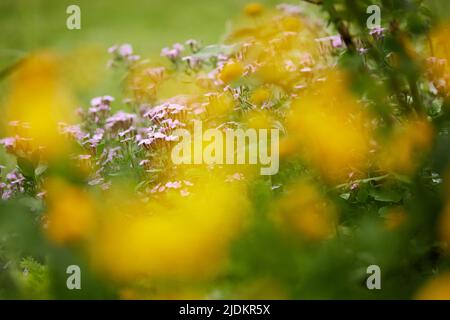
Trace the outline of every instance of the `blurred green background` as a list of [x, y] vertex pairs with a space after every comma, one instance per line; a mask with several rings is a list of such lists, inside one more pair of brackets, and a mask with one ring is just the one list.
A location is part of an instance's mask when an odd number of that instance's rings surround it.
[[[44, 49], [53, 49], [65, 56], [66, 69], [64, 75], [80, 104], [85, 106], [93, 96], [108, 94], [114, 95], [118, 99], [124, 98], [119, 84], [123, 73], [105, 69], [109, 57], [106, 48], [119, 43], [131, 43], [136, 53], [145, 58], [160, 60], [160, 48], [191, 39], [199, 40], [205, 45], [219, 42], [234, 19], [239, 19], [246, 4], [254, 1], [246, 0], [75, 0], [0, 0], [0, 74], [28, 53]], [[81, 30], [69, 30], [66, 26], [66, 21], [69, 15], [66, 11], [67, 6], [75, 4], [81, 7]], [[8, 81], [0, 81], [0, 104], [6, 97]], [[273, 8], [277, 3], [290, 1], [268, 0], [257, 1]]]
[[[179, 41], [184, 41], [191, 38], [202, 40], [205, 44], [217, 42], [224, 33], [227, 21], [239, 15], [244, 5], [253, 1], [243, 0], [97, 0], [1, 0], [0, 5], [0, 28], [2, 35], [0, 42], [3, 60], [8, 50], [26, 51], [46, 47], [55, 47], [61, 49], [71, 49], [81, 44], [92, 43], [109, 46], [115, 43], [127, 42], [133, 44], [139, 52], [159, 51], [161, 47]], [[67, 30], [66, 25], [66, 8], [72, 4], [80, 5], [82, 25], [81, 30]], [[280, 2], [275, 0], [257, 1], [269, 5], [273, 5]]]

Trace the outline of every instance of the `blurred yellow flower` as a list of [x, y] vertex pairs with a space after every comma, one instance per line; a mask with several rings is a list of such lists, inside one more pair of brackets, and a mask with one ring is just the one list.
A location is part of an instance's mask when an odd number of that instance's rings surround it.
[[271, 93], [270, 95], [270, 91], [264, 88], [259, 88], [255, 90], [254, 90], [250, 96], [250, 101], [254, 104], [259, 106], [268, 100], [269, 100]]
[[334, 182], [346, 180], [349, 173], [362, 171], [366, 169], [370, 150], [371, 129], [368, 125], [370, 119], [364, 108], [348, 90], [343, 79], [336, 70], [322, 83], [318, 83], [313, 88], [309, 88], [305, 93], [292, 103], [292, 111], [287, 120], [288, 135], [296, 144], [302, 158], [306, 160], [328, 180]]
[[335, 234], [336, 226], [338, 221], [337, 217], [337, 213], [331, 202], [327, 200], [311, 182], [302, 181], [290, 189], [287, 195], [280, 200], [279, 207], [279, 211], [275, 217], [276, 221], [298, 233], [306, 239], [313, 241], [323, 240], [331, 237]]
[[[73, 118], [74, 103], [69, 93], [63, 84], [60, 74], [60, 58], [56, 55], [50, 52], [39, 52], [28, 57], [23, 61], [13, 76], [10, 93], [6, 100], [4, 120], [9, 121], [19, 121], [23, 123], [27, 123], [29, 127], [26, 138], [32, 138], [31, 143], [34, 149], [43, 147], [44, 155], [51, 157], [67, 154], [67, 141], [58, 131], [58, 122], [65, 122], [70, 123]], [[14, 135], [15, 131], [8, 134]]]
[[384, 218], [385, 218], [385, 225], [388, 230], [395, 230], [402, 226], [405, 222], [407, 218], [406, 212], [405, 212], [404, 208], [400, 206], [395, 206], [397, 207], [390, 208]]
[[214, 275], [219, 269], [226, 256], [229, 243], [238, 234], [244, 223], [249, 204], [242, 186], [238, 183], [228, 183], [222, 182], [205, 174], [192, 188], [190, 195], [186, 197], [177, 192], [169, 192], [166, 198], [143, 203], [137, 199], [125, 204], [113, 205], [113, 208], [104, 208], [109, 212], [107, 221], [102, 224], [90, 248], [92, 261], [95, 267], [105, 272], [108, 276], [120, 280], [138, 279], [143, 277], [165, 279], [202, 278]]
[[273, 279], [269, 278], [261, 278], [263, 279], [258, 279], [245, 284], [242, 288], [233, 294], [232, 298], [237, 299], [262, 300], [266, 299], [275, 300], [289, 299], [288, 298], [287, 292], [279, 282]]
[[220, 93], [216, 94], [208, 95], [208, 100], [206, 108], [209, 115], [218, 117], [225, 116], [229, 114], [233, 111], [234, 107], [234, 103], [233, 98], [230, 93]]
[[269, 129], [273, 127], [274, 118], [273, 120], [273, 118], [268, 111], [264, 110], [255, 110], [250, 112], [249, 112], [245, 120], [246, 123], [249, 128], [260, 129]]
[[450, 300], [450, 271], [437, 276], [428, 281], [418, 292], [415, 298], [419, 300]]
[[450, 45], [448, 41], [448, 36], [450, 32], [450, 24], [445, 24], [437, 27], [430, 33], [430, 55], [439, 59], [444, 59], [445, 63], [440, 65], [440, 70], [435, 70], [443, 73], [450, 73]]
[[300, 30], [301, 26], [301, 21], [297, 17], [289, 16], [285, 16], [287, 17], [283, 17], [280, 22], [281, 25], [281, 29], [284, 31], [293, 32], [297, 32]]
[[262, 4], [258, 3], [254, 2], [256, 3], [251, 3], [247, 4], [244, 8], [244, 12], [247, 16], [254, 17], [258, 16], [259, 15], [264, 11], [264, 7]]
[[423, 67], [434, 86], [441, 95], [447, 96], [450, 92], [450, 46], [448, 42], [448, 35], [450, 32], [450, 24], [447, 23], [439, 25], [432, 30], [427, 38], [428, 42], [426, 43], [429, 49], [427, 53], [427, 57], [425, 60], [425, 64]]
[[445, 242], [447, 246], [446, 249], [450, 251], [450, 205], [448, 202], [445, 207], [444, 211], [441, 215], [438, 225], [438, 232], [441, 240]]
[[223, 82], [227, 84], [237, 79], [243, 75], [244, 69], [241, 63], [237, 61], [231, 61], [227, 62], [223, 67], [219, 74], [219, 79], [223, 81]]
[[94, 204], [89, 195], [78, 187], [72, 185], [60, 178], [50, 178], [46, 183], [47, 196], [46, 203], [48, 207], [46, 216], [48, 224], [45, 230], [49, 238], [56, 244], [63, 245], [76, 241], [86, 239], [89, 235], [94, 225], [95, 217]]
[[414, 119], [412, 120], [407, 120], [403, 123], [395, 125], [392, 132], [380, 143], [379, 164], [380, 168], [384, 170], [404, 174], [412, 174], [419, 164], [420, 164], [421, 156], [430, 148], [433, 136], [433, 129], [431, 124], [425, 119]]

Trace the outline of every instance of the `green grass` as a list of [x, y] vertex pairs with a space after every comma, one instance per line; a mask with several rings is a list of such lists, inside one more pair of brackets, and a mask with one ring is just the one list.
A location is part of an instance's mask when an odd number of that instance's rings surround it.
[[[106, 49], [116, 43], [131, 43], [137, 53], [147, 58], [158, 56], [162, 47], [193, 38], [201, 41], [205, 44], [217, 43], [225, 33], [228, 23], [242, 15], [242, 9], [250, 0], [0, 0], [0, 72], [26, 54], [43, 49], [52, 49], [63, 54], [70, 54], [85, 47], [94, 48], [93, 53], [85, 55], [85, 60], [68, 69], [75, 70], [74, 74], [66, 74], [67, 77], [90, 77], [90, 73], [96, 73], [102, 79], [80, 90], [76, 89], [75, 93], [81, 104], [85, 105], [93, 95], [111, 94], [120, 98], [120, 74], [105, 71], [104, 67], [108, 59]], [[72, 4], [78, 4], [81, 9], [81, 30], [67, 30], [66, 25], [67, 14], [65, 9]], [[7, 92], [6, 83], [0, 78], [0, 106]], [[260, 2], [273, 7], [279, 0], [261, 0]]]
[[[54, 47], [62, 49], [70, 49], [80, 44], [93, 43], [108, 46], [114, 43], [127, 42], [131, 43], [140, 51], [159, 50], [161, 46], [192, 38], [200, 39], [206, 43], [217, 42], [224, 32], [227, 21], [241, 14], [243, 6], [250, 1], [244, 0], [95, 0], [1, 0], [0, 5], [0, 28], [2, 35], [0, 42], [0, 49], [27, 51], [45, 47]], [[66, 25], [66, 7], [71, 4], [78, 4], [81, 9], [82, 30], [67, 30]], [[275, 4], [277, 0], [263, 0], [262, 3]]]

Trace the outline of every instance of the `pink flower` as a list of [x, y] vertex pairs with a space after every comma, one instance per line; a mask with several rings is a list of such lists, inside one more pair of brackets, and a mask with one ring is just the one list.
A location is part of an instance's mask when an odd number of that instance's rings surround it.
[[11, 189], [7, 189], [3, 191], [2, 192], [2, 197], [1, 195], [2, 200], [6, 200], [10, 199], [13, 194], [13, 191]]
[[12, 185], [19, 184], [26, 179], [17, 171], [15, 170], [6, 175], [6, 178]]
[[110, 148], [106, 150], [106, 158], [104, 162], [103, 161], [103, 165], [108, 164], [106, 163], [110, 163], [116, 158], [122, 158], [122, 157], [119, 153], [119, 151], [122, 149], [119, 147], [113, 147], [115, 148]]
[[180, 190], [180, 195], [184, 197], [188, 196], [190, 193], [188, 190], [184, 189]]
[[161, 50], [161, 56], [167, 57], [168, 58], [173, 61], [174, 61], [180, 57], [181, 56], [181, 52], [185, 49], [184, 48], [181, 44], [177, 43], [176, 43], [170, 48], [166, 47]]
[[147, 139], [137, 138], [138, 144], [138, 146], [143, 146], [147, 149], [149, 149], [154, 140], [155, 139], [145, 138]]
[[61, 129], [60, 129], [63, 134], [66, 134], [71, 137], [80, 142], [89, 136], [90, 135], [82, 131], [80, 125], [64, 125], [64, 123]]
[[81, 160], [87, 160], [91, 159], [92, 156], [90, 154], [87, 154], [83, 155], [78, 155], [78, 159]]
[[178, 104], [172, 103], [171, 103], [167, 105], [167, 109], [168, 109], [170, 114], [177, 114], [185, 110], [186, 110], [186, 106]]
[[339, 48], [343, 46], [343, 42], [341, 36], [339, 35], [335, 35], [337, 36], [332, 36], [330, 37], [332, 45], [335, 48]]
[[168, 181], [170, 182], [167, 182], [165, 186], [168, 188], [179, 189], [181, 187], [181, 183], [180, 181], [176, 181], [172, 182]]
[[351, 184], [350, 189], [350, 190], [354, 190], [358, 188], [359, 186], [360, 185], [356, 182], [355, 182]]
[[159, 132], [156, 132], [150, 135], [155, 139], [165, 139], [166, 137], [167, 136], [163, 133]]
[[91, 100], [91, 106], [89, 109], [89, 114], [93, 115], [95, 123], [99, 122], [100, 118], [106, 116], [110, 109], [111, 102], [114, 101], [114, 98], [110, 96], [99, 96], [101, 97], [96, 97]]
[[113, 102], [115, 99], [111, 96], [108, 95], [104, 96], [94, 97], [91, 101], [91, 106], [95, 107], [104, 106], [110, 106], [111, 102]]
[[382, 27], [374, 27], [376, 28], [372, 28], [369, 33], [371, 35], [376, 39], [378, 39], [382, 37], [383, 36], [386, 29]]
[[160, 187], [160, 184], [158, 183], [157, 185], [152, 188], [150, 192], [153, 193], [159, 192], [158, 191]]
[[177, 119], [174, 120], [170, 118], [169, 118], [162, 121], [161, 124], [166, 125], [171, 129], [173, 129], [179, 127], [184, 127], [185, 125], [185, 124], [181, 122]]
[[244, 175], [241, 173], [234, 173], [234, 174], [227, 177], [225, 181], [226, 182], [240, 181], [244, 180]]
[[184, 50], [184, 46], [183, 45], [179, 43], [175, 43], [173, 46], [173, 49], [178, 51], [181, 52]]
[[129, 128], [123, 131], [121, 131], [118, 133], [119, 137], [123, 137], [129, 134], [131, 134], [131, 135], [135, 132], [136, 128], [132, 126], [129, 127]]
[[134, 114], [127, 113], [122, 111], [118, 111], [117, 113], [110, 117], [106, 119], [106, 123], [105, 127], [108, 129], [116, 130], [120, 128], [124, 129], [128, 129], [132, 124], [136, 118], [136, 115]]
[[167, 114], [167, 104], [161, 104], [163, 105], [159, 105], [152, 108], [146, 112], [145, 112], [143, 116], [148, 118], [151, 120], [164, 118]]
[[290, 15], [299, 15], [302, 11], [300, 7], [296, 5], [288, 4], [278, 4], [276, 8], [285, 14]]
[[131, 45], [129, 44], [121, 44], [123, 45], [119, 46], [118, 51], [119, 55], [123, 56], [121, 57], [125, 57], [133, 54], [133, 49]]
[[8, 152], [12, 152], [15, 148], [16, 144], [16, 138], [12, 137], [7, 137], [0, 140], [0, 144], [3, 145]]
[[178, 141], [179, 139], [179, 137], [175, 135], [168, 135], [170, 136], [166, 136], [165, 139], [167, 141]]
[[182, 58], [182, 61], [185, 61], [190, 68], [194, 69], [198, 68], [201, 64], [203, 60], [197, 57], [191, 56], [186, 56]]
[[113, 45], [115, 46], [110, 46], [112, 47], [108, 48], [108, 53], [112, 54], [116, 52], [117, 52], [118, 46], [119, 45]]
[[[109, 53], [114, 55], [118, 58], [127, 60], [128, 61], [135, 61], [140, 59], [140, 56], [136, 55], [133, 55], [133, 49], [131, 45], [126, 43], [125, 44], [119, 45], [115, 45], [109, 48], [108, 51]], [[111, 60], [111, 64], [115, 63]]]
[[343, 42], [341, 36], [339, 35], [334, 35], [336, 36], [331, 36], [320, 38], [315, 39], [316, 42], [329, 42], [333, 48], [339, 48], [343, 46]]
[[104, 132], [104, 130], [102, 129], [97, 129], [95, 133], [92, 137], [93, 138], [88, 139], [85, 143], [86, 143], [92, 148], [96, 148], [103, 138]]

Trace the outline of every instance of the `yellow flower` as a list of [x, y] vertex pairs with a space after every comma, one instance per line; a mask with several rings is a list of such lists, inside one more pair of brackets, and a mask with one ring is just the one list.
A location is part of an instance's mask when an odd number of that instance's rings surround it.
[[288, 17], [284, 17], [281, 21], [281, 27], [283, 31], [296, 32], [298, 32], [299, 31], [301, 26], [301, 22], [298, 18], [290, 16], [286, 16]]
[[219, 76], [220, 80], [227, 84], [237, 79], [243, 75], [244, 69], [241, 63], [236, 61], [229, 61], [228, 63], [224, 65], [223, 69], [220, 71]]
[[264, 57], [265, 62], [257, 69], [256, 74], [257, 78], [261, 81], [267, 84], [273, 84], [281, 87], [287, 92], [292, 91], [292, 86], [296, 79], [298, 73], [292, 72], [286, 69], [285, 62], [275, 55], [271, 56]]
[[303, 236], [305, 239], [315, 241], [326, 239], [334, 235], [337, 222], [337, 215], [332, 203], [326, 200], [312, 183], [302, 181], [291, 189], [287, 195], [281, 200], [278, 214], [275, 219], [279, 221], [284, 225]]
[[440, 218], [438, 225], [439, 230], [438, 230], [440, 238], [447, 244], [447, 251], [450, 247], [450, 204], [447, 204]]
[[328, 180], [332, 182], [340, 182], [347, 179], [349, 172], [362, 171], [366, 168], [368, 158], [370, 154], [370, 146], [371, 130], [368, 126], [369, 118], [364, 109], [352, 95], [345, 86], [344, 79], [339, 76], [338, 71], [328, 74], [327, 80], [309, 89], [292, 104], [292, 111], [287, 120], [288, 136], [295, 141], [301, 157], [317, 170]]
[[48, 225], [45, 231], [50, 239], [55, 243], [61, 245], [67, 244], [76, 241], [86, 239], [92, 229], [94, 222], [94, 208], [93, 203], [88, 194], [77, 187], [70, 184], [59, 178], [52, 178], [46, 183], [48, 211], [47, 213]]
[[430, 51], [430, 55], [439, 59], [444, 59], [446, 63], [441, 65], [438, 71], [442, 73], [450, 73], [450, 45], [448, 42], [448, 36], [450, 32], [450, 24], [444, 24], [446, 25], [441, 25], [437, 27], [431, 32], [430, 37], [431, 41], [430, 46], [431, 46]]
[[233, 99], [231, 95], [227, 93], [222, 93], [218, 94], [214, 94], [209, 96], [208, 99], [207, 109], [208, 113], [209, 114], [213, 116], [223, 116], [227, 115], [232, 112], [234, 107], [234, 103]]
[[250, 99], [251, 102], [256, 105], [260, 105], [267, 101], [270, 97], [270, 93], [267, 89], [263, 88], [258, 88], [251, 94]]
[[[176, 91], [169, 87], [173, 87], [185, 85], [176, 76], [168, 77], [165, 67], [154, 67], [147, 64], [142, 64], [135, 67], [131, 68], [125, 80], [126, 90], [139, 101], [152, 101], [158, 98], [165, 98]], [[159, 92], [163, 89], [167, 91], [172, 90], [165, 96]], [[176, 93], [181, 94], [181, 90]], [[171, 89], [166, 89], [168, 87]]]
[[381, 148], [379, 158], [379, 164], [382, 170], [392, 171], [403, 174], [409, 174], [413, 173], [419, 164], [420, 156], [429, 149], [433, 135], [433, 129], [431, 124], [425, 119], [415, 119], [411, 120], [408, 120], [401, 124], [396, 125], [393, 129], [392, 133], [387, 136], [385, 141], [381, 143]]
[[[26, 134], [26, 138], [32, 138], [31, 143], [34, 148], [43, 147], [44, 155], [52, 157], [67, 154], [67, 141], [58, 131], [58, 123], [63, 122], [70, 123], [73, 119], [74, 102], [63, 84], [60, 74], [60, 58], [56, 55], [50, 52], [40, 52], [30, 56], [24, 60], [18, 69], [13, 75], [12, 80], [11, 91], [6, 100], [5, 111], [5, 121], [18, 121], [29, 124], [29, 128]], [[15, 136], [15, 131], [8, 133]]]
[[440, 275], [430, 280], [420, 289], [416, 295], [416, 299], [421, 300], [450, 300], [450, 271]]
[[237, 299], [263, 300], [265, 299], [276, 300], [288, 299], [287, 292], [280, 283], [273, 279], [269, 278], [260, 278], [262, 279], [253, 280], [238, 288], [237, 292], [233, 292], [232, 298]]
[[272, 117], [267, 111], [263, 110], [258, 110], [260, 111], [253, 111], [249, 112], [247, 117], [246, 122], [249, 128], [260, 129], [269, 129], [273, 127], [273, 121], [274, 121]]
[[240, 184], [224, 183], [204, 173], [190, 190], [191, 194], [187, 196], [180, 195], [179, 190], [166, 193], [164, 197], [144, 203], [137, 198], [127, 202], [118, 200], [106, 209], [109, 217], [99, 227], [89, 249], [94, 267], [114, 279], [126, 281], [144, 278], [157, 279], [185, 279], [206, 278], [212, 276], [218, 271], [225, 260], [230, 242], [241, 230], [248, 207], [248, 202], [243, 188]]
[[407, 216], [403, 207], [399, 206], [390, 209], [385, 217], [385, 225], [388, 230], [395, 230], [397, 229], [404, 224], [407, 218]]
[[253, 17], [255, 17], [259, 15], [264, 11], [264, 7], [262, 4], [258, 3], [250, 3], [246, 5], [244, 9], [244, 13], [248, 16]]

